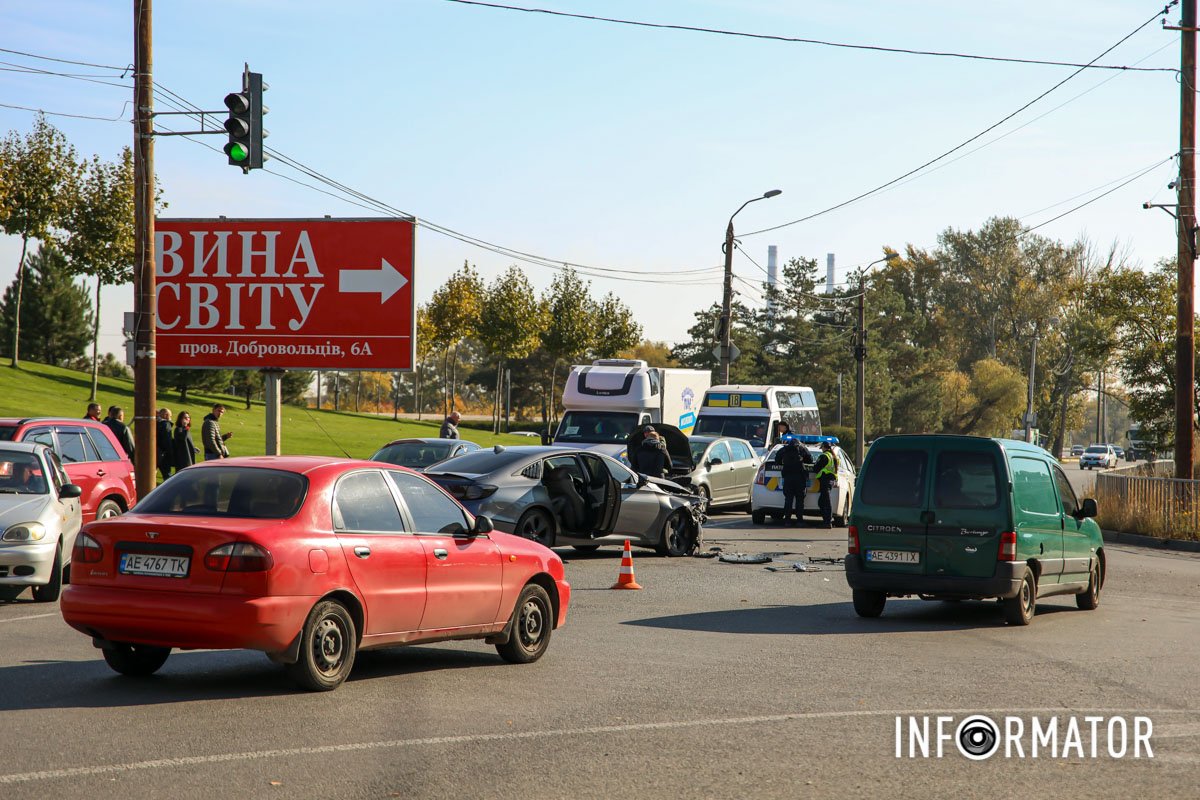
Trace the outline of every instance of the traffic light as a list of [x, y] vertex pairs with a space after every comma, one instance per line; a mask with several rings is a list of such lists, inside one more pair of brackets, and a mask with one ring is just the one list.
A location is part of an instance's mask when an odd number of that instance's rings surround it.
[[248, 69], [244, 72], [242, 91], [227, 95], [224, 102], [230, 112], [224, 126], [230, 138], [224, 149], [230, 165], [242, 168], [243, 172], [261, 168], [265, 159], [263, 153], [263, 140], [267, 134], [263, 127], [263, 116], [267, 110], [263, 104], [263, 92], [267, 88], [260, 73], [252, 73]]

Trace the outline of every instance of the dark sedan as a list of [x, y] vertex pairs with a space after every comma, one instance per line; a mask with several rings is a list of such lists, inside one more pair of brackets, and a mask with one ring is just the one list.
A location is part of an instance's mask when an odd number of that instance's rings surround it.
[[613, 459], [589, 450], [539, 446], [497, 447], [452, 458], [426, 470], [426, 476], [440, 484], [474, 514], [488, 515], [498, 529], [540, 542], [548, 547], [568, 545], [587, 552], [603, 545], [620, 545], [627, 539], [637, 545], [653, 548], [664, 556], [683, 556], [698, 548], [702, 532], [702, 498], [672, 482], [640, 476]]
[[392, 441], [376, 452], [369, 460], [392, 464], [420, 471], [448, 458], [481, 449], [478, 444], [460, 439], [430, 438], [406, 438]]

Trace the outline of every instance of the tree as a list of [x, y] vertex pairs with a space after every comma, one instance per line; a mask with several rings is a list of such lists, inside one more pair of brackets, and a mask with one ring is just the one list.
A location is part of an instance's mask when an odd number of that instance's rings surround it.
[[671, 347], [667, 342], [644, 339], [633, 347], [623, 351], [620, 355], [624, 358], [646, 361], [648, 366], [663, 368], [673, 368], [681, 366], [671, 354]]
[[[37, 252], [27, 258], [28, 277], [25, 281], [24, 326], [20, 328], [18, 344], [30, 359], [48, 364], [63, 365], [80, 356], [90, 339], [93, 318], [86, 290], [74, 283], [62, 252], [51, 243], [42, 243]], [[0, 304], [0, 324], [6, 341], [10, 341], [17, 328], [18, 297], [21, 293], [21, 279], [19, 275], [7, 289]]]
[[0, 215], [0, 230], [7, 234], [21, 237], [22, 244], [12, 301], [11, 366], [19, 367], [21, 315], [25, 263], [29, 239], [47, 241], [52, 230], [62, 222], [66, 209], [70, 207], [78, 170], [74, 151], [63, 134], [51, 125], [39, 114], [30, 133], [23, 138], [12, 131], [0, 142]]
[[[464, 262], [462, 268], [453, 274], [435, 293], [426, 307], [431, 331], [431, 344], [441, 347], [443, 352], [443, 376], [446, 380], [443, 405], [446, 414], [453, 410], [456, 393], [458, 349], [462, 341], [474, 337], [479, 324], [484, 294], [484, 284], [468, 263]], [[452, 349], [454, 353], [454, 364], [450, 365], [450, 356]]]
[[306, 405], [305, 397], [313, 382], [315, 373], [308, 370], [287, 370], [281, 378], [280, 394], [282, 403], [292, 405]]
[[233, 370], [207, 369], [158, 369], [157, 374], [157, 382], [160, 387], [171, 387], [179, 392], [179, 399], [181, 403], [189, 403], [188, 392], [193, 390], [224, 391], [229, 388], [233, 374]]
[[548, 399], [542, 404], [546, 412], [542, 421], [544, 426], [551, 426], [557, 417], [556, 388], [556, 374], [560, 362], [566, 362], [567, 368], [596, 345], [601, 325], [599, 310], [590, 295], [590, 283], [583, 282], [574, 270], [568, 268], [557, 275], [542, 300], [546, 323], [541, 335], [541, 346], [549, 373]]
[[598, 358], [608, 358], [615, 357], [622, 351], [631, 348], [641, 340], [642, 326], [633, 319], [632, 311], [613, 293], [609, 292], [599, 301], [596, 311], [598, 319], [598, 329], [592, 355]]
[[545, 326], [545, 313], [535, 294], [532, 286], [522, 271], [514, 265], [489, 285], [483, 300], [478, 334], [481, 341], [496, 360], [496, 378], [493, 408], [493, 432], [499, 432], [500, 391], [502, 372], [505, 361], [527, 357], [538, 347], [541, 333]]
[[95, 325], [93, 333], [91, 401], [96, 399], [98, 379], [98, 345], [102, 286], [128, 283], [132, 280], [135, 255], [134, 204], [134, 174], [132, 151], [126, 146], [117, 162], [104, 162], [97, 155], [83, 165], [78, 190], [67, 210], [62, 232], [59, 239], [73, 271], [96, 279], [95, 302]]
[[943, 415], [942, 432], [988, 436], [1008, 436], [1018, 415], [1025, 404], [1025, 378], [1021, 372], [994, 359], [981, 359], [972, 366], [970, 375], [957, 371], [944, 373], [941, 387]]

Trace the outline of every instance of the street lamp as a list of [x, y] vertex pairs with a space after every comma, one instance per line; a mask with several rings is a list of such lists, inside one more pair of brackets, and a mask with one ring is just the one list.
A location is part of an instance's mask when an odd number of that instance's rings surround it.
[[[1031, 358], [1029, 372], [1027, 408], [1024, 421], [1024, 437], [1026, 442], [1033, 443], [1033, 431], [1034, 417], [1033, 413], [1037, 343], [1041, 327], [1041, 321], [1037, 321], [1034, 327], [1031, 349]], [[1046, 320], [1047, 325], [1053, 326], [1059, 322], [1058, 318], [1052, 317]]]
[[857, 467], [862, 468], [865, 452], [865, 370], [866, 351], [865, 308], [865, 275], [872, 266], [899, 258], [898, 254], [893, 252], [864, 266], [859, 272], [859, 282], [857, 300], [857, 323], [854, 350], [854, 356], [856, 360], [856, 410], [855, 433], [855, 462]]
[[719, 356], [722, 372], [722, 383], [728, 385], [732, 350], [731, 336], [732, 308], [732, 255], [734, 247], [734, 235], [733, 220], [749, 203], [764, 199], [776, 197], [782, 193], [778, 188], [766, 192], [761, 196], [746, 201], [730, 217], [726, 233], [725, 248], [723, 306], [720, 324], [721, 333], [719, 351]]

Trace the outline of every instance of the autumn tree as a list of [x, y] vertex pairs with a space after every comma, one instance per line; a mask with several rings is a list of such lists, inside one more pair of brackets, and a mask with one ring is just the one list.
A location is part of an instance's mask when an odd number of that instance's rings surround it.
[[499, 432], [501, 382], [505, 361], [523, 358], [531, 354], [539, 345], [539, 338], [545, 326], [545, 312], [529, 281], [522, 271], [514, 265], [489, 285], [483, 299], [477, 337], [496, 361], [496, 377], [493, 407], [493, 430]]
[[22, 137], [12, 130], [0, 143], [0, 231], [20, 237], [22, 243], [13, 296], [13, 326], [11, 332], [11, 366], [19, 367], [21, 314], [26, 258], [30, 238], [45, 242], [54, 229], [60, 226], [71, 203], [76, 181], [77, 167], [75, 153], [63, 134], [51, 125], [39, 114], [30, 133]]
[[557, 418], [556, 377], [559, 364], [565, 361], [567, 368], [595, 347], [600, 331], [599, 309], [590, 294], [590, 283], [585, 283], [574, 270], [568, 268], [557, 275], [542, 300], [547, 325], [541, 333], [540, 342], [549, 371], [549, 398], [543, 405], [549, 412], [543, 424], [553, 427], [553, 421]]
[[[442, 348], [444, 388], [443, 399], [444, 413], [450, 413], [455, 403], [459, 349], [462, 342], [475, 336], [479, 324], [485, 291], [482, 281], [468, 263], [464, 262], [462, 268], [453, 274], [435, 293], [427, 305], [427, 310], [432, 338], [430, 344]], [[453, 351], [453, 364], [450, 358]]]
[[615, 357], [622, 351], [634, 346], [640, 341], [643, 328], [634, 318], [631, 311], [614, 293], [609, 292], [598, 302], [596, 310], [598, 325], [595, 344], [592, 349], [595, 358], [608, 358]]

